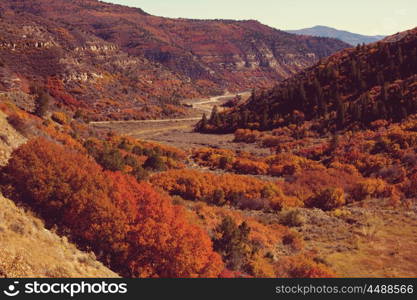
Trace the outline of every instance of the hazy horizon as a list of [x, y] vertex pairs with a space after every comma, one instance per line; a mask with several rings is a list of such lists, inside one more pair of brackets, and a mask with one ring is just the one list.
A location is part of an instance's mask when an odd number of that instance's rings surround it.
[[138, 7], [153, 15], [175, 18], [214, 19], [232, 19], [241, 20], [254, 19], [272, 27], [283, 30], [292, 30], [312, 27], [317, 25], [321, 25], [365, 35], [389, 35], [416, 27], [417, 23], [417, 1], [411, 0], [398, 0], [394, 2], [386, 0], [352, 0], [348, 2], [342, 1], [319, 0], [315, 1], [301, 0], [294, 1], [288, 0], [260, 0], [250, 3], [234, 0], [223, 1], [217, 0], [177, 0], [173, 1], [159, 0], [104, 0], [112, 3]]

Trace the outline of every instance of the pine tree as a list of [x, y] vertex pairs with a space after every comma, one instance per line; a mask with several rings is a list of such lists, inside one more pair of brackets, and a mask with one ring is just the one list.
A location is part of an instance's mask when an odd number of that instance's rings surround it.
[[200, 122], [198, 125], [198, 129], [202, 131], [203, 131], [207, 128], [208, 122], [207, 118], [206, 113], [204, 113]]
[[214, 106], [212, 110], [212, 112], [210, 118], [210, 124], [214, 125], [215, 127], [220, 128], [222, 125], [222, 121], [220, 116], [218, 112], [218, 107], [216, 106]]
[[344, 104], [340, 101], [337, 106], [337, 124], [338, 128], [342, 128], [344, 126], [346, 118], [346, 108]]
[[246, 128], [248, 127], [249, 119], [249, 111], [245, 110], [244, 110], [241, 115], [240, 123], [239, 127], [242, 128]]
[[264, 113], [263, 111], [262, 116], [260, 122], [261, 129], [264, 130], [268, 129], [268, 125], [269, 121], [268, 118], [268, 114], [266, 110], [264, 110]]

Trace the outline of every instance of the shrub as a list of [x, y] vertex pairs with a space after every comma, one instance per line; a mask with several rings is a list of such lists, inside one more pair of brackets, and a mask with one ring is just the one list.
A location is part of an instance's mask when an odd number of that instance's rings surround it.
[[51, 103], [51, 98], [49, 94], [43, 91], [41, 92], [40, 92], [35, 100], [35, 114], [40, 117], [46, 116], [45, 115], [49, 107], [50, 101]]
[[405, 186], [404, 191], [405, 189], [405, 193], [409, 198], [413, 198], [417, 197], [417, 172], [416, 172], [410, 176], [409, 180]]
[[302, 213], [302, 212], [296, 209], [292, 209], [284, 213], [282, 217], [281, 222], [282, 224], [291, 227], [298, 227], [304, 225], [304, 224], [306, 221], [306, 219]]
[[233, 166], [233, 169], [237, 171], [239, 173], [245, 174], [260, 175], [266, 175], [269, 167], [266, 163], [261, 162], [257, 162], [247, 159], [240, 158], [235, 161], [235, 162]]
[[212, 251], [211, 239], [198, 227], [189, 224], [183, 209], [172, 205], [170, 198], [159, 194], [148, 184], [137, 182], [133, 177], [124, 175], [120, 172], [104, 172], [100, 166], [83, 154], [66, 149], [61, 146], [43, 139], [36, 139], [31, 141], [14, 151], [8, 165], [4, 169], [1, 180], [4, 192], [17, 201], [24, 202], [44, 218], [48, 227], [57, 226], [60, 232], [66, 234], [83, 249], [92, 250], [101, 261], [124, 277], [216, 277], [224, 268], [223, 263], [218, 255]]
[[261, 134], [259, 131], [246, 129], [239, 129], [235, 132], [234, 136], [235, 135], [234, 141], [237, 142], [251, 143], [255, 143], [259, 138]]
[[8, 123], [15, 129], [20, 133], [25, 136], [28, 136], [30, 132], [30, 127], [28, 123], [28, 121], [16, 114], [12, 114], [7, 117], [7, 119]]
[[[161, 173], [158, 173], [152, 176], [150, 181], [154, 185], [164, 190], [172, 195], [178, 195], [188, 200], [213, 202], [213, 197], [216, 193], [216, 199], [220, 194], [222, 189], [225, 201], [221, 201], [221, 203], [230, 204], [243, 209], [261, 209], [278, 208], [285, 205], [287, 199], [282, 192], [277, 186], [252, 177], [232, 174], [223, 174], [219, 175], [207, 172], [199, 172], [195, 170], [172, 170]], [[267, 195], [268, 198], [262, 197]]]
[[62, 125], [64, 125], [68, 123], [69, 119], [67, 115], [63, 112], [54, 112], [51, 116], [52, 120]]
[[303, 247], [303, 241], [298, 234], [294, 233], [295, 232], [291, 232], [283, 236], [282, 241], [283, 244], [289, 246], [295, 251], [300, 251]]
[[148, 157], [143, 166], [146, 170], [147, 169], [155, 171], [163, 171], [167, 169], [165, 162], [162, 159], [159, 155], [153, 155], [149, 157]]
[[250, 229], [244, 221], [239, 227], [231, 217], [225, 217], [219, 225], [215, 229], [215, 237], [213, 241], [215, 251], [220, 253], [226, 263], [227, 268], [234, 270], [243, 270], [248, 264], [255, 251], [249, 237]]
[[343, 206], [346, 203], [343, 189], [339, 188], [326, 188], [308, 200], [306, 204], [310, 207], [315, 207], [327, 211]]
[[276, 266], [276, 273], [278, 277], [301, 278], [331, 278], [335, 277], [334, 273], [328, 268], [324, 265], [316, 262], [302, 255], [297, 255], [299, 256], [287, 257], [281, 259]]
[[107, 170], [114, 171], [120, 171], [124, 169], [125, 163], [124, 159], [122, 155], [119, 150], [115, 149], [111, 149], [100, 154], [97, 159], [97, 162]]
[[140, 166], [139, 166], [135, 168], [129, 173], [133, 176], [139, 181], [146, 180], [149, 176], [149, 172]]
[[369, 197], [378, 197], [383, 196], [385, 195], [387, 190], [387, 186], [385, 182], [383, 180], [379, 179], [369, 178], [371, 179], [365, 179], [357, 183], [351, 193], [354, 200], [360, 201], [364, 200]]

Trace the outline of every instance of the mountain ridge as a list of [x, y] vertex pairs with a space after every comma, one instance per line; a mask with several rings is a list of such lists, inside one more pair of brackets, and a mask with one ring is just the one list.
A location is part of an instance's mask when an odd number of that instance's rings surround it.
[[5, 84], [17, 89], [27, 89], [34, 81], [40, 85], [44, 85], [60, 106], [68, 106], [74, 111], [81, 108], [93, 120], [116, 119], [138, 119], [185, 115], [185, 109], [179, 105], [178, 99], [202, 97], [215, 94], [222, 94], [225, 90], [238, 91], [250, 89], [256, 86], [269, 87], [277, 80], [281, 80], [315, 63], [321, 58], [349, 46], [335, 39], [300, 37], [277, 30], [255, 21], [210, 21], [162, 18], [150, 15], [140, 9], [110, 4], [93, 0], [83, 1], [74, 0], [70, 1], [20, 0], [0, 2], [2, 28], [1, 35], [0, 59], [4, 66], [0, 72], [3, 76], [3, 83], [9, 78], [16, 78], [3, 85], [3, 91], [9, 91]]
[[337, 38], [353, 46], [364, 43], [367, 44], [381, 40], [387, 36], [381, 35], [377, 35], [373, 36], [369, 35], [364, 35], [350, 32], [345, 30], [341, 30], [334, 28], [326, 26], [321, 25], [317, 25], [310, 28], [305, 28], [297, 30], [286, 30], [286, 32], [302, 35], [316, 36]]
[[366, 128], [370, 126], [373, 121], [379, 120], [400, 121], [409, 115], [417, 112], [416, 72], [417, 68], [417, 27], [410, 30], [388, 37], [381, 41], [368, 45], [359, 45], [355, 48], [346, 49], [322, 60], [317, 64], [300, 72], [295, 76], [280, 82], [272, 89], [260, 91], [253, 93], [249, 101], [220, 115], [212, 116], [209, 121], [199, 123], [198, 127], [199, 131], [232, 132], [238, 128], [245, 128], [267, 130], [303, 121], [318, 121], [317, 128], [334, 131], [343, 129]]

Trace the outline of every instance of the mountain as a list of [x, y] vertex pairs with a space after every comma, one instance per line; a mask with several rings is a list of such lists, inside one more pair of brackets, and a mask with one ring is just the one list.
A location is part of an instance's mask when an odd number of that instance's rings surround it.
[[186, 113], [177, 100], [184, 98], [192, 98], [222, 93], [226, 89], [231, 91], [246, 90], [255, 87], [270, 87], [276, 82], [314, 64], [320, 59], [349, 46], [335, 39], [298, 36], [271, 28], [256, 21], [204, 20], [170, 19], [150, 15], [140, 9], [106, 3], [94, 0], [57, 0], [52, 2], [47, 0], [8, 0], [0, 2], [0, 63], [0, 87], [2, 92], [20, 91], [29, 92], [29, 87], [34, 84], [42, 86], [54, 97], [57, 106], [70, 107], [72, 111], [80, 110], [91, 119], [138, 119], [180, 115]]
[[313, 26], [315, 27], [296, 30], [287, 30], [287, 32], [295, 34], [319, 37], [326, 37], [335, 38], [354, 46], [365, 43], [367, 44], [381, 40], [385, 37], [381, 35], [371, 36], [363, 35], [354, 33], [325, 26]]
[[344, 50], [322, 60], [317, 64], [284, 81], [280, 82], [272, 89], [254, 93], [247, 103], [220, 115], [214, 113], [208, 122], [200, 122], [199, 129], [205, 131], [230, 132], [238, 128], [248, 128], [265, 130], [312, 120], [318, 124], [315, 126], [318, 131], [343, 129], [366, 128], [374, 121], [381, 119], [391, 121], [400, 121], [411, 114], [417, 113], [417, 28], [388, 37], [382, 41], [372, 44]]

